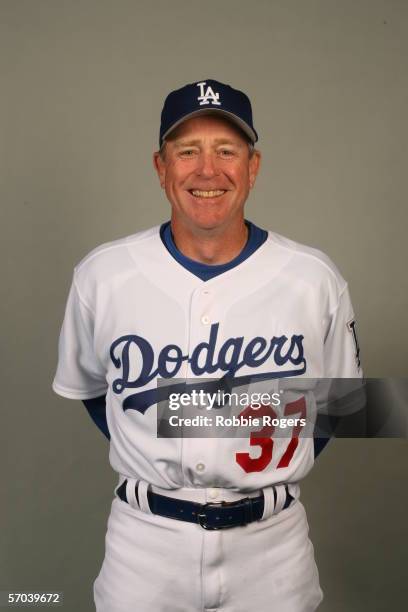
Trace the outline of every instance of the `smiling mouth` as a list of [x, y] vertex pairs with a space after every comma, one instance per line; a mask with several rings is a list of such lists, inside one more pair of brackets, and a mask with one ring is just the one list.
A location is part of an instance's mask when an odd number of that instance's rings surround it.
[[219, 197], [224, 194], [227, 190], [211, 190], [207, 191], [203, 190], [194, 189], [189, 191], [194, 197], [203, 198], [214, 198]]

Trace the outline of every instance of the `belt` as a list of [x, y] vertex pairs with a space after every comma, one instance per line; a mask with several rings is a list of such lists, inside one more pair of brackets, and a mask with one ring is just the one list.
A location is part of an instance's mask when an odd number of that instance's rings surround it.
[[[165, 517], [192, 523], [197, 523], [206, 530], [214, 530], [225, 529], [237, 526], [242, 526], [261, 519], [264, 511], [264, 495], [252, 498], [247, 497], [235, 502], [211, 502], [203, 504], [164, 496], [148, 490], [147, 495], [150, 509], [152, 513]], [[117, 496], [123, 501], [127, 503], [126, 489], [127, 479], [116, 490]], [[282, 509], [286, 509], [294, 499], [285, 484], [286, 499]], [[137, 498], [137, 484], [136, 486], [136, 500]], [[275, 499], [276, 503], [276, 494], [274, 489]]]

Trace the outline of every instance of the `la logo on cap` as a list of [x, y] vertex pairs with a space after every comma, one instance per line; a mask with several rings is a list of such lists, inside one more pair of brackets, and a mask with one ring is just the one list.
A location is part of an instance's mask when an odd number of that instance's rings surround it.
[[222, 105], [219, 101], [219, 92], [215, 93], [211, 87], [212, 86], [208, 86], [204, 92], [204, 88], [207, 82], [200, 82], [196, 84], [200, 89], [200, 95], [196, 99], [200, 101], [200, 105], [206, 105], [210, 104], [217, 105]]

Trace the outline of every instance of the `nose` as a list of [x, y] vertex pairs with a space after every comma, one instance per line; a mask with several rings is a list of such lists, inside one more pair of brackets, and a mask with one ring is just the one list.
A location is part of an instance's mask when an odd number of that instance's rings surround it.
[[203, 178], [211, 178], [219, 174], [219, 170], [217, 164], [217, 160], [216, 156], [213, 152], [209, 151], [203, 151], [199, 157], [199, 161], [196, 172], [198, 176], [200, 176]]

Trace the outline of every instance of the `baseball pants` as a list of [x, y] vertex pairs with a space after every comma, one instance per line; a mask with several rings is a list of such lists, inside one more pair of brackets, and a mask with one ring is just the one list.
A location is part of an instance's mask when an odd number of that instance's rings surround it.
[[[245, 526], [215, 531], [204, 530], [201, 526], [152, 514], [145, 499], [140, 500], [141, 510], [136, 502], [127, 503], [117, 498], [113, 499], [105, 543], [105, 557], [99, 574], [94, 583], [94, 598], [97, 612], [252, 612], [313, 612], [321, 602], [322, 597], [312, 543], [307, 536], [309, 530], [305, 510], [300, 501], [296, 500], [285, 510]], [[179, 497], [204, 503], [196, 495], [198, 490], [178, 489]], [[244, 495], [219, 488], [220, 499], [233, 502]]]

